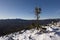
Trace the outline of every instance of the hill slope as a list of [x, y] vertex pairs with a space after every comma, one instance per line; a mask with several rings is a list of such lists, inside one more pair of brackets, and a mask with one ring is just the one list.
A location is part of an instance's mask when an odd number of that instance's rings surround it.
[[43, 33], [41, 34], [40, 30], [34, 29], [27, 30], [25, 31], [23, 30], [18, 32], [12, 33], [8, 35], [2, 36], [1, 35], [0, 40], [60, 40], [60, 27], [52, 26], [54, 27], [50, 26], [52, 27], [47, 27], [46, 25], [47, 31], [46, 29], [46, 33]]
[[[0, 20], [0, 36], [3, 35], [4, 35], [14, 32], [19, 31], [26, 28], [30, 26], [31, 24], [36, 22], [36, 20], [29, 20], [17, 19], [8, 19], [4, 20]], [[59, 22], [60, 20], [60, 19], [48, 19], [44, 20], [39, 20], [40, 25], [44, 25], [49, 24], [53, 21], [55, 22]]]

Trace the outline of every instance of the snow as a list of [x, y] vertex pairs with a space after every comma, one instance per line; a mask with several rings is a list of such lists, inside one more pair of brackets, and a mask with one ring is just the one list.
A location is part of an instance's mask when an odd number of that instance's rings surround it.
[[41, 33], [40, 30], [35, 29], [25, 30], [27, 31], [22, 30], [21, 32], [23, 33], [18, 32], [12, 33], [8, 35], [2, 36], [1, 35], [0, 40], [60, 40], [60, 27], [53, 26], [53, 27], [46, 26], [47, 30], [45, 30], [50, 32], [45, 33]]
[[50, 27], [47, 27], [47, 31], [52, 31], [54, 30]]

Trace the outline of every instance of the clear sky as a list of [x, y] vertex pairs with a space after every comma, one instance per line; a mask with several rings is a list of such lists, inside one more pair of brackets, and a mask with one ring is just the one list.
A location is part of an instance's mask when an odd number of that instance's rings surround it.
[[37, 3], [39, 6], [42, 10], [42, 11], [40, 15], [41, 19], [55, 18], [60, 18], [60, 0], [37, 0], [39, 1], [35, 0], [0, 0], [0, 19], [13, 19], [11, 18], [16, 19], [16, 18], [23, 19], [33, 19], [37, 17], [34, 15], [34, 10]]

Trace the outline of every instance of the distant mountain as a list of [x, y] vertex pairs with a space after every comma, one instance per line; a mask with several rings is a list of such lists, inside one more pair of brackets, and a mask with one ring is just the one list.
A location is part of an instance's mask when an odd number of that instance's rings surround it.
[[[36, 20], [29, 20], [17, 19], [1, 19], [0, 22], [0, 36], [3, 35], [4, 35], [14, 32], [19, 31], [28, 27], [33, 23], [36, 23]], [[60, 19], [46, 19], [44, 20], [39, 20], [39, 24], [41, 25], [45, 25], [49, 24], [53, 21], [54, 22], [59, 22], [60, 20]]]

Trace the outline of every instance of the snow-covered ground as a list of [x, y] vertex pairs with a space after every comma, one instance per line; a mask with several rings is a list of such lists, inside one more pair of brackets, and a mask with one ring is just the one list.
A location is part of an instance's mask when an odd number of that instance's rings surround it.
[[23, 31], [25, 30], [23, 30], [19, 32], [12, 33], [8, 35], [2, 36], [1, 35], [0, 40], [60, 40], [60, 27], [52, 26], [51, 27], [47, 26], [46, 25], [47, 31], [46, 29], [47, 32], [45, 33], [41, 33], [40, 30], [34, 29]]

